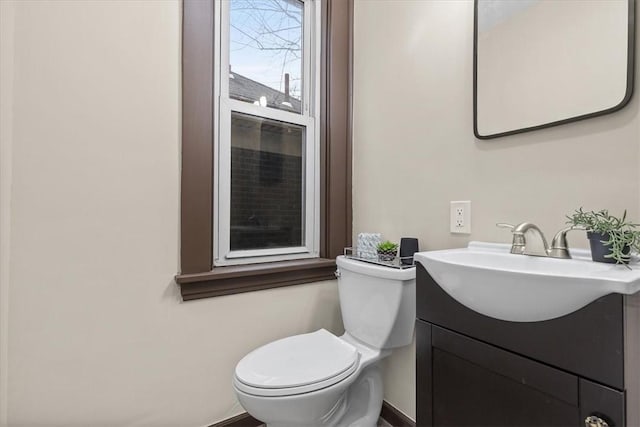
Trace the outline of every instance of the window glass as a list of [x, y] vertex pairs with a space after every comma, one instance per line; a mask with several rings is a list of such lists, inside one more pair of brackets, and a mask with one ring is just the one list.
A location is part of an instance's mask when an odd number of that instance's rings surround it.
[[303, 30], [304, 4], [298, 0], [230, 0], [230, 9], [229, 97], [258, 105], [298, 113], [302, 113], [303, 72]]
[[230, 247], [231, 251], [304, 246], [304, 196], [304, 150], [305, 130], [303, 126], [289, 124], [273, 120], [232, 112], [231, 123], [231, 184]]

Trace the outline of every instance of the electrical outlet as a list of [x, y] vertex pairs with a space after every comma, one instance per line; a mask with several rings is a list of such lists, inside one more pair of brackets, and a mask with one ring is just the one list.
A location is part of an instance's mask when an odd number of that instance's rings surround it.
[[471, 233], [471, 201], [450, 201], [450, 233], [467, 234]]

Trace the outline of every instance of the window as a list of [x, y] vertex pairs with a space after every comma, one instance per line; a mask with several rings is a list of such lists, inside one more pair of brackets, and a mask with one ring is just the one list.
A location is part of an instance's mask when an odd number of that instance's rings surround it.
[[319, 138], [315, 124], [319, 116], [319, 60], [320, 0], [230, 0], [215, 2], [220, 31], [215, 38], [221, 42], [217, 49], [214, 99], [218, 101], [213, 113], [219, 118], [217, 131], [214, 137], [214, 156], [218, 161], [214, 182], [214, 266], [220, 266], [319, 257], [319, 177], [315, 174], [319, 166]]
[[352, 0], [184, 0], [183, 19], [181, 238], [181, 271], [176, 277], [184, 300], [188, 300], [302, 283], [333, 278], [336, 257], [351, 240], [351, 178], [350, 81]]

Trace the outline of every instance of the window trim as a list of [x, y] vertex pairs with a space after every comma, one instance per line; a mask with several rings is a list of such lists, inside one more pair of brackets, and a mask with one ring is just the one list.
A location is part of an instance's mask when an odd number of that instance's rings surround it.
[[220, 267], [213, 267], [213, 181], [215, 160], [213, 151], [214, 119], [214, 0], [183, 0], [182, 88], [182, 162], [181, 185], [181, 271], [175, 278], [180, 287], [183, 300], [189, 300], [312, 282], [334, 278], [335, 258], [351, 240], [352, 227], [351, 188], [352, 35], [353, 0], [321, 0], [321, 41], [322, 49], [320, 73], [320, 122], [316, 125], [320, 134], [320, 258]]

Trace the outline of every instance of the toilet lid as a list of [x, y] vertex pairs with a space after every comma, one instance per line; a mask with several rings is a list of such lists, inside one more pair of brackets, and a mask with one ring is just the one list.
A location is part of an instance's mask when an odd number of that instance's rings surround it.
[[244, 357], [236, 366], [235, 375], [238, 381], [248, 386], [263, 389], [277, 389], [298, 387], [321, 383], [326, 387], [327, 381], [335, 377], [344, 378], [347, 373], [351, 373], [357, 366], [359, 354], [355, 347], [323, 329], [312, 333], [293, 336], [278, 340], [265, 345], [253, 351]]

